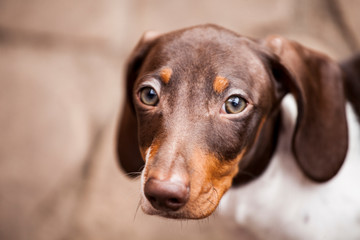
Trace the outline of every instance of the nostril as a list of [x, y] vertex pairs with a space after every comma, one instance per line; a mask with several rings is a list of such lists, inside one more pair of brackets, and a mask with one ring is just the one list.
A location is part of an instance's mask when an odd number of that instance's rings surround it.
[[181, 202], [177, 199], [175, 198], [171, 198], [170, 197], [169, 202], [175, 204], [179, 203]]
[[171, 198], [169, 199], [168, 199], [166, 203], [166, 207], [172, 210], [176, 210], [180, 209], [184, 204], [185, 206], [185, 202], [182, 201], [182, 200], [175, 198]]
[[155, 202], [156, 200], [156, 198], [151, 196], [149, 196], [147, 195], [148, 200], [151, 202]]
[[175, 211], [179, 209], [184, 206], [187, 202], [189, 197], [189, 188], [184, 184], [178, 182], [164, 181], [158, 180], [151, 177], [145, 184], [144, 188], [144, 192], [146, 197], [152, 205], [155, 208], [159, 210], [171, 211]]

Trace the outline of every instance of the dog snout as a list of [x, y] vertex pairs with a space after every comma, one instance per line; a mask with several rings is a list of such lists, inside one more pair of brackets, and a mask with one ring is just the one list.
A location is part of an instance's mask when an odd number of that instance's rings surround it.
[[178, 210], [184, 206], [188, 202], [189, 196], [189, 184], [185, 182], [177, 181], [165, 180], [161, 180], [154, 178], [149, 178], [146, 182], [144, 188], [144, 193], [146, 197], [154, 208], [158, 210], [167, 211], [174, 211]]

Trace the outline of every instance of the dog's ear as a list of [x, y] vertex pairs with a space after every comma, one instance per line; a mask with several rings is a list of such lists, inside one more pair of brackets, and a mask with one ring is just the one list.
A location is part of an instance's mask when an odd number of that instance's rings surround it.
[[133, 177], [138, 176], [141, 172], [144, 162], [139, 150], [138, 141], [137, 120], [132, 100], [132, 96], [133, 86], [138, 76], [145, 58], [149, 52], [159, 35], [161, 35], [152, 31], [145, 33], [131, 54], [126, 67], [126, 94], [125, 101], [121, 115], [121, 118], [117, 138], [117, 152], [120, 165], [128, 174], [128, 175]]
[[279, 37], [272, 36], [267, 38], [264, 43], [268, 49], [278, 57], [275, 67], [283, 66], [290, 74], [278, 75], [284, 79], [279, 79], [295, 97], [298, 107], [298, 114], [292, 142], [294, 154], [298, 163], [305, 174], [314, 181], [324, 182], [330, 179], [337, 174], [345, 159], [348, 145], [348, 138], [344, 91], [343, 86], [342, 75], [338, 65], [326, 56], [306, 48], [295, 42]]

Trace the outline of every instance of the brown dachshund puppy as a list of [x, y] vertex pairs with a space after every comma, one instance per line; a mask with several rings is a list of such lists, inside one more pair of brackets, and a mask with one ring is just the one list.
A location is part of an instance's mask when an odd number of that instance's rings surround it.
[[[289, 216], [276, 213], [272, 206], [279, 205], [266, 201], [266, 197], [278, 196], [280, 204], [284, 195], [294, 192], [305, 195], [303, 183], [310, 188], [317, 186], [326, 186], [342, 167], [348, 151], [348, 128], [346, 112], [346, 99], [343, 88], [342, 73], [338, 65], [324, 55], [308, 49], [296, 43], [280, 37], [272, 37], [262, 40], [250, 39], [215, 25], [203, 25], [160, 35], [152, 32], [145, 34], [131, 55], [127, 70], [127, 98], [121, 122], [118, 140], [118, 152], [121, 165], [128, 173], [141, 174], [142, 189], [141, 206], [144, 212], [171, 218], [196, 219], [207, 217], [216, 209], [223, 195], [231, 186], [239, 185], [239, 190], [254, 186], [234, 203], [233, 210], [242, 205], [246, 208], [257, 204], [266, 217], [258, 220], [260, 213], [255, 211], [246, 216], [246, 220], [236, 220], [243, 225], [250, 223], [254, 231], [265, 232], [276, 220], [280, 223]], [[285, 113], [291, 111], [282, 105], [286, 94], [294, 96], [297, 107], [294, 123], [288, 128]], [[312, 239], [325, 229], [315, 230], [313, 235], [305, 236], [306, 229], [299, 228], [290, 234], [279, 234], [280, 229], [272, 235], [278, 239], [296, 236], [300, 239]], [[317, 206], [317, 200], [299, 203], [295, 200], [284, 202], [284, 206], [308, 204], [304, 211], [308, 218], [327, 215], [314, 213], [310, 206]], [[283, 187], [278, 181], [271, 180], [281, 176], [284, 184], [294, 179], [294, 183]], [[268, 195], [261, 198], [255, 196], [266, 191]], [[337, 194], [338, 187], [334, 189], [328, 197]], [[356, 199], [360, 200], [360, 192], [356, 191]], [[284, 165], [272, 163], [287, 161]], [[292, 212], [290, 217], [298, 218], [296, 214]], [[262, 219], [268, 219], [266, 224]]]

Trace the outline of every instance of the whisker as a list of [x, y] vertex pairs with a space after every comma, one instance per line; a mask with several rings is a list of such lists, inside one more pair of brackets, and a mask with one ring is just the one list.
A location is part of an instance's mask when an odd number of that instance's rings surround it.
[[198, 208], [203, 216], [205, 216], [205, 215], [202, 208], [201, 207], [200, 205]]
[[198, 227], [201, 232], [201, 222], [202, 220], [198, 221], [197, 220]]
[[211, 223], [210, 222], [210, 217], [207, 217], [203, 220], [206, 221], [207, 224]]
[[132, 172], [126, 173], [126, 176], [133, 177], [137, 178], [141, 176], [141, 171], [139, 172]]
[[136, 210], [135, 209], [134, 219], [133, 217], [133, 222], [135, 222], [137, 214], [141, 204], [141, 199], [139, 199]]
[[253, 178], [257, 177], [255, 175], [249, 172], [241, 170], [240, 169], [238, 174], [243, 174], [251, 177]]
[[[212, 182], [208, 183], [211, 185], [212, 193], [215, 193], [216, 197], [215, 195], [215, 198], [217, 201], [219, 199], [219, 195], [217, 190], [214, 186]], [[208, 200], [211, 204], [215, 206], [216, 205], [212, 200], [208, 199]], [[210, 195], [213, 196], [213, 195], [214, 194]]]
[[125, 175], [132, 177], [135, 176], [137, 177], [139, 174], [140, 176], [142, 172], [145, 167], [145, 164], [141, 166], [138, 170], [139, 171], [129, 172]]
[[145, 164], [144, 164], [137, 170], [141, 172], [142, 172], [145, 167]]
[[217, 190], [212, 183], [211, 181], [210, 183], [212, 187], [213, 192], [217, 193], [216, 194], [216, 198], [219, 199], [219, 195]]
[[214, 206], [216, 206], [216, 204], [210, 200], [208, 198], [207, 201]]

